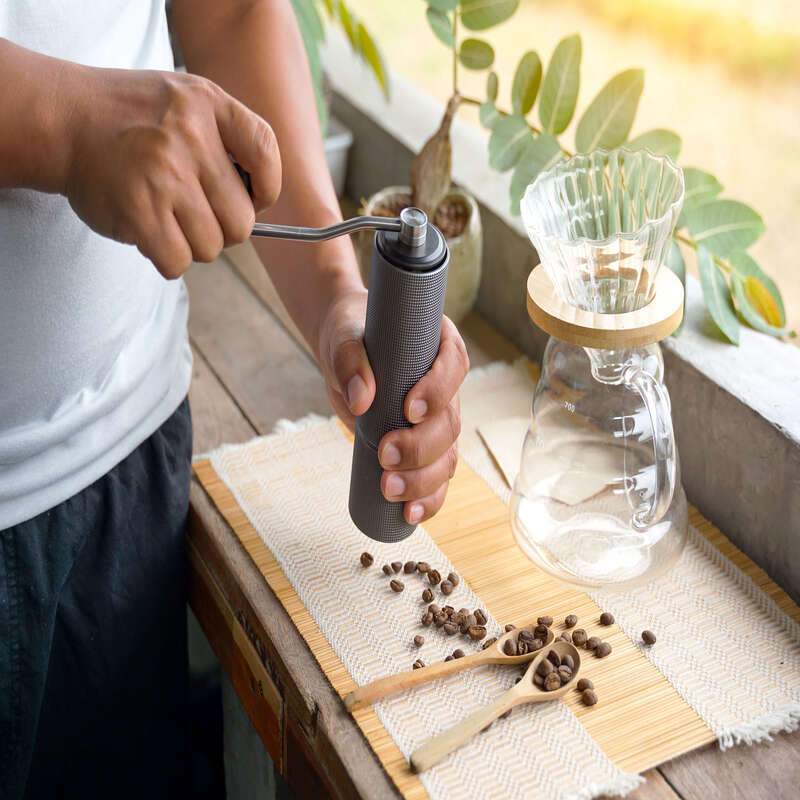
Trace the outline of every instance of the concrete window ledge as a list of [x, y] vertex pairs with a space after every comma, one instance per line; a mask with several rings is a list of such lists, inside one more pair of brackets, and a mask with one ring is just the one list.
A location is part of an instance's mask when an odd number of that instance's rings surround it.
[[[800, 349], [744, 327], [739, 348], [714, 339], [713, 325], [704, 306], [698, 281], [689, 275], [687, 287], [686, 320], [681, 335], [663, 342], [667, 384], [670, 392], [684, 486], [690, 500], [799, 602], [800, 598]], [[392, 100], [385, 102], [368, 73], [357, 63], [342, 40], [331, 34], [323, 57], [333, 90], [333, 111], [356, 135], [348, 166], [347, 194], [357, 201], [388, 185], [407, 183], [411, 159], [438, 126], [443, 110], [441, 104], [397, 75], [392, 77]], [[473, 126], [456, 118], [453, 127], [453, 179], [479, 201], [484, 231], [484, 268], [477, 309], [522, 350], [538, 361], [548, 337], [530, 322], [525, 307], [525, 279], [539, 260], [519, 220], [510, 216], [508, 194], [510, 173], [498, 174], [488, 167], [485, 134]]]

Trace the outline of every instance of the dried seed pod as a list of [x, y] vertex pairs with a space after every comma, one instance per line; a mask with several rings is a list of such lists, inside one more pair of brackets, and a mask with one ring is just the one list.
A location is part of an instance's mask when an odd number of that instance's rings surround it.
[[454, 588], [453, 584], [447, 580], [443, 580], [440, 585], [440, 589], [444, 595], [449, 595], [453, 592]]
[[520, 639], [517, 643], [516, 655], [520, 656], [528, 654], [528, 646], [525, 641]]
[[597, 647], [594, 652], [597, 658], [601, 658], [605, 657], [612, 652], [612, 647], [608, 642], [602, 641]]
[[564, 623], [567, 628], [573, 628], [577, 623], [578, 619], [576, 615], [571, 614], [566, 616]]
[[428, 627], [433, 623], [434, 615], [430, 611], [426, 611], [422, 616], [421, 620], [421, 624], [426, 627]]
[[465, 656], [465, 652], [460, 648], [458, 648], [454, 650], [452, 654], [454, 659], [456, 659], [461, 658]]
[[492, 645], [497, 641], [497, 637], [491, 637], [487, 639], [482, 643], [482, 649], [486, 649]]
[[469, 627], [467, 632], [470, 638], [474, 641], [479, 641], [485, 637], [487, 632], [485, 626], [477, 625], [473, 625]]
[[645, 645], [653, 645], [656, 641], [656, 636], [652, 631], [648, 630], [644, 630], [641, 635], [641, 637]]
[[601, 640], [597, 636], [593, 636], [588, 638], [585, 645], [586, 649], [594, 651], [601, 644]]
[[564, 641], [571, 643], [572, 641], [571, 634], [567, 631], [562, 632], [562, 633], [559, 638]]
[[544, 677], [553, 672], [555, 668], [551, 661], [546, 658], [541, 660], [536, 668], [536, 672], [543, 677]]
[[557, 672], [560, 678], [562, 685], [566, 684], [572, 679], [573, 671], [568, 667], [562, 664], [557, 670]]
[[547, 691], [553, 691], [561, 688], [561, 680], [559, 676], [556, 672], [550, 672], [544, 679], [543, 688]]
[[417, 563], [417, 569], [420, 574], [423, 574], [428, 572], [430, 568], [428, 562], [421, 561]]
[[405, 574], [412, 574], [416, 572], [417, 566], [417, 562], [411, 560], [406, 562], [403, 566], [403, 570]]
[[598, 699], [596, 692], [592, 688], [588, 688], [582, 691], [582, 699], [585, 705], [592, 706], [596, 704]]
[[390, 581], [390, 587], [394, 592], [398, 593], [403, 591], [405, 587], [403, 583], [400, 580], [394, 579]]
[[600, 617], [600, 623], [605, 626], [608, 626], [613, 624], [615, 620], [613, 615], [609, 612], [603, 612]]
[[477, 609], [473, 612], [478, 623], [485, 626], [488, 620], [486, 613], [481, 609]]
[[584, 629], [575, 629], [572, 633], [572, 643], [577, 647], [581, 647], [585, 645], [587, 640], [587, 635]]
[[548, 627], [549, 627], [553, 624], [553, 620], [552, 616], [546, 615], [548, 616], [542, 616], [538, 617], [537, 622], [538, 625], [542, 625]]
[[413, 637], [413, 643], [418, 647], [422, 646], [423, 645], [425, 640], [423, 636], [419, 634], [418, 634]]
[[443, 630], [449, 635], [454, 635], [459, 631], [459, 627], [450, 621], [446, 621], [443, 626]]
[[425, 664], [422, 659], [416, 659], [418, 660], [414, 661], [412, 665], [412, 669], [417, 669], [421, 668], [425, 666]]
[[374, 558], [370, 553], [365, 551], [361, 554], [360, 558], [360, 562], [364, 568], [371, 566], [374, 562]]
[[583, 691], [586, 689], [594, 689], [594, 684], [590, 679], [586, 678], [580, 678], [577, 683], [577, 688], [579, 691]]
[[566, 654], [561, 657], [561, 662], [562, 666], [567, 666], [570, 670], [574, 670], [574, 659], [570, 654]]
[[516, 643], [513, 639], [509, 639], [504, 642], [503, 649], [504, 654], [508, 656], [515, 656], [517, 653], [517, 647]]
[[459, 577], [456, 573], [452, 571], [448, 574], [447, 579], [454, 587], [459, 585], [460, 581]]
[[388, 576], [392, 576], [394, 574], [389, 564], [384, 564], [382, 568], [383, 573]]
[[425, 588], [422, 593], [421, 598], [424, 602], [429, 603], [433, 600], [434, 596], [430, 588]]
[[434, 569], [430, 569], [427, 574], [430, 584], [435, 586], [441, 582], [441, 577], [439, 571]]
[[542, 624], [538, 624], [534, 629], [533, 634], [534, 638], [538, 638], [544, 641], [548, 638], [549, 631], [548, 627]]
[[552, 663], [554, 667], [558, 667], [561, 663], [559, 655], [555, 650], [550, 650], [547, 655], [547, 659]]
[[441, 607], [434, 603], [430, 605], [428, 609], [434, 616], [442, 612], [442, 611]]
[[535, 672], [533, 676], [533, 680], [534, 684], [540, 687], [543, 687], [544, 677], [537, 672]]

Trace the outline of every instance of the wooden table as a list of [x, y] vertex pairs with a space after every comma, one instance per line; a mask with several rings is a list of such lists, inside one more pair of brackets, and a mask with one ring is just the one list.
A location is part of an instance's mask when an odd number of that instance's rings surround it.
[[[272, 760], [298, 798], [397, 798], [398, 792], [349, 715], [290, 618], [196, 480], [191, 489], [191, 514], [187, 548], [191, 567], [190, 603]], [[249, 244], [233, 250], [232, 260], [193, 266], [185, 278], [191, 295], [190, 336], [196, 359], [190, 396], [194, 426], [194, 452], [203, 453], [225, 443], [241, 442], [270, 431], [279, 418], [296, 418], [312, 412], [330, 415], [321, 374], [295, 330]], [[679, 798], [797, 798], [800, 785], [800, 734], [776, 736], [774, 742], [722, 752], [715, 745], [689, 754], [646, 773], [647, 783], [630, 797], [651, 800], [675, 800]], [[518, 351], [475, 312], [461, 326], [473, 366], [517, 357]]]

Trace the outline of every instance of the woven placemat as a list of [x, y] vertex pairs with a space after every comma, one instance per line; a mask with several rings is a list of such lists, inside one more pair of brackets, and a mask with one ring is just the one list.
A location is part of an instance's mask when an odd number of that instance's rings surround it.
[[[491, 624], [528, 621], [540, 613], [576, 613], [590, 630], [600, 610], [592, 598], [561, 586], [522, 560], [510, 534], [505, 506], [489, 469], [495, 469], [485, 450], [478, 451], [470, 419], [487, 419], [486, 403], [497, 416], [518, 414], [517, 395], [529, 405], [532, 385], [524, 369], [493, 367], [471, 376], [462, 395], [465, 425], [461, 451], [483, 477], [461, 464], [443, 510], [409, 541], [394, 546], [369, 543], [352, 528], [346, 509], [350, 446], [336, 422], [325, 422], [221, 450], [195, 464], [199, 477], [298, 626], [337, 691], [345, 693], [358, 683], [407, 667], [420, 653], [410, 644], [421, 609], [421, 584], [394, 596], [377, 570], [382, 561], [422, 557], [444, 570], [454, 567], [465, 579], [453, 605], [482, 605], [492, 614]], [[681, 686], [683, 662], [691, 675], [699, 669], [695, 651], [678, 648], [678, 659], [670, 659], [671, 635], [659, 622], [659, 644], [648, 653], [641, 652], [629, 634], [649, 612], [636, 603], [631, 614], [613, 607], [621, 626], [602, 632], [615, 648], [611, 659], [587, 661], [586, 672], [596, 683], [602, 702], [588, 710], [573, 697], [545, 708], [518, 710], [422, 778], [424, 786], [407, 770], [406, 755], [429, 735], [448, 726], [509, 685], [518, 672], [500, 668], [478, 670], [407, 693], [357, 713], [357, 720], [385, 767], [405, 796], [526, 796], [532, 785], [557, 797], [587, 797], [630, 789], [637, 782], [632, 774], [717, 738], [754, 740], [772, 731], [796, 726], [798, 691], [797, 607], [749, 561], [693, 511], [692, 523], [713, 537], [709, 562], [722, 561], [714, 573], [702, 576], [708, 594], [729, 593], [745, 608], [751, 646], [754, 632], [765, 630], [767, 673], [774, 688], [765, 696], [752, 693], [746, 670], [738, 675], [736, 658], [725, 663], [734, 671], [721, 678], [730, 697], [698, 698]], [[421, 651], [426, 661], [444, 657], [456, 644], [426, 631], [429, 640]], [[356, 559], [365, 545], [378, 557], [375, 567], [366, 574]], [[719, 689], [716, 676], [699, 680], [706, 693]], [[725, 623], [724, 637], [733, 642], [738, 631]], [[719, 607], [709, 624], [719, 630]], [[730, 719], [715, 717], [720, 704]], [[755, 672], [763, 665], [749, 662]]]

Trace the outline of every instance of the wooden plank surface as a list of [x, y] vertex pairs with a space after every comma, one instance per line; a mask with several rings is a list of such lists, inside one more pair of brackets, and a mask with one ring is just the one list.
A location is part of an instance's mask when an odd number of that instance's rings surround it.
[[[280, 416], [296, 417], [308, 412], [329, 413], [322, 393], [316, 397], [312, 391], [314, 367], [297, 344], [280, 340], [288, 328], [269, 312], [269, 297], [256, 292], [229, 267], [213, 277], [207, 273], [216, 264], [194, 266], [186, 278], [192, 298], [191, 331], [199, 356], [191, 398], [196, 431], [196, 452], [206, 451], [225, 441], [241, 441], [257, 433], [267, 433]], [[197, 484], [192, 489], [193, 538], [232, 607], [245, 611], [249, 624], [258, 631], [267, 663], [286, 705], [298, 710], [298, 721], [308, 737], [319, 733], [330, 749], [327, 758], [338, 763], [355, 795], [366, 797], [396, 797], [396, 791], [351, 719], [344, 713], [340, 701], [275, 596], [269, 591], [248, 556]], [[782, 797], [783, 787], [800, 785], [800, 734], [777, 737], [777, 743], [722, 752], [712, 746], [662, 766], [634, 796], [643, 800], [662, 800], [675, 797], [723, 797], [727, 796]], [[512, 359], [518, 352], [475, 314], [462, 325], [474, 365], [499, 358]], [[727, 786], [735, 764], [749, 764], [749, 778], [742, 784], [751, 794], [722, 794], [706, 788], [706, 784]], [[264, 361], [276, 366], [270, 355], [275, 343], [284, 382], [263, 375]], [[305, 364], [294, 362], [293, 350], [307, 358]], [[347, 794], [346, 787], [335, 786], [337, 792]], [[295, 374], [300, 380], [299, 392], [295, 388]], [[244, 324], [247, 335], [236, 329]]]

